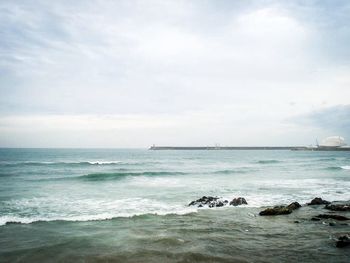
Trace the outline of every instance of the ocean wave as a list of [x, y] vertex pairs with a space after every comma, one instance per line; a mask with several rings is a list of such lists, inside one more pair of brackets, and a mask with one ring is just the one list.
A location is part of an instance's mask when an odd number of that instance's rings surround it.
[[156, 164], [153, 162], [138, 162], [118, 161], [102, 161], [96, 160], [98, 161], [78, 161], [74, 162], [74, 161], [70, 162], [65, 161], [53, 162], [48, 161], [38, 162], [31, 161], [17, 162], [0, 162], [0, 166], [8, 166], [12, 167], [19, 166], [82, 166], [87, 165], [85, 166], [94, 165], [136, 165], [134, 166], [139, 165]]
[[318, 161], [336, 161], [337, 159], [338, 158], [331, 157], [329, 158], [322, 158], [316, 160]]
[[350, 170], [350, 166], [329, 166], [331, 167], [326, 167], [325, 170], [333, 171], [340, 170]]
[[257, 163], [262, 164], [268, 164], [279, 163], [282, 161], [276, 160], [261, 160], [257, 161]]
[[115, 219], [120, 218], [129, 218], [138, 216], [153, 215], [157, 215], [161, 216], [168, 215], [182, 215], [194, 213], [198, 211], [196, 208], [186, 208], [180, 209], [175, 210], [171, 209], [167, 210], [162, 210], [150, 212], [139, 212], [131, 213], [133, 212], [127, 213], [128, 212], [116, 214], [106, 213], [91, 215], [68, 216], [66, 217], [31, 217], [9, 216], [0, 216], [0, 226], [16, 224], [27, 224], [43, 222], [65, 221], [68, 222], [77, 222], [98, 221], [102, 221]]
[[214, 174], [231, 174], [242, 173], [246, 173], [254, 171], [253, 169], [246, 170], [244, 169], [227, 169], [225, 170], [219, 170], [214, 172]]
[[[124, 177], [133, 176], [154, 176], [175, 175], [182, 175], [186, 173], [180, 172], [171, 172], [161, 171], [155, 172], [149, 171], [151, 172], [123, 172], [103, 173], [96, 173], [88, 174], [76, 177], [75, 178], [84, 180], [93, 181], [99, 181], [108, 180], [119, 179]], [[73, 177], [69, 177], [70, 179]]]

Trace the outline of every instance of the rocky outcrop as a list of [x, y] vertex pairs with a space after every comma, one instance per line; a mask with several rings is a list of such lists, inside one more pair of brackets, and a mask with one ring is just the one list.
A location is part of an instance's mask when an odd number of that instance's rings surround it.
[[348, 235], [343, 235], [345, 236], [340, 236], [337, 241], [336, 243], [336, 247], [340, 248], [348, 246], [350, 246], [350, 236]]
[[234, 198], [229, 204], [229, 205], [236, 206], [242, 205], [246, 205], [248, 204], [245, 198], [241, 197], [237, 197], [239, 198]]
[[326, 205], [325, 208], [329, 210], [336, 211], [350, 211], [350, 202], [333, 202], [333, 203]]
[[333, 219], [341, 221], [350, 220], [350, 218], [344, 216], [332, 214], [321, 214], [315, 217], [318, 217], [316, 218], [329, 219]]
[[222, 207], [228, 205], [237, 206], [245, 204], [248, 204], [245, 198], [241, 197], [235, 198], [230, 202], [228, 200], [224, 200], [219, 197], [205, 196], [202, 197], [192, 202], [187, 206], [193, 206], [202, 207], [206, 206], [210, 208], [217, 207]]
[[330, 204], [330, 202], [322, 199], [322, 198], [317, 197], [315, 198], [309, 203], [306, 204], [308, 205], [315, 205]]
[[286, 206], [276, 206], [272, 208], [268, 208], [264, 210], [259, 213], [260, 216], [265, 216], [280, 215], [289, 214], [293, 212], [293, 210], [300, 208], [301, 206], [298, 202], [294, 202]]
[[196, 200], [191, 202], [189, 205], [189, 206], [202, 205], [202, 206], [204, 205], [208, 205], [216, 203], [219, 198], [220, 197], [204, 196]]
[[300, 208], [301, 206], [298, 202], [294, 202], [290, 204], [286, 207], [289, 209], [294, 210]]

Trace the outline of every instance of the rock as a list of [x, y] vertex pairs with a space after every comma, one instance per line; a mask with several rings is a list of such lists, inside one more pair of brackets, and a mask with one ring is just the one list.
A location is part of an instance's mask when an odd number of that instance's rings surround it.
[[241, 197], [237, 197], [239, 198], [235, 198], [228, 204], [230, 205], [235, 206], [244, 205], [242, 204], [246, 205], [248, 204], [245, 198]]
[[295, 210], [301, 207], [301, 206], [298, 202], [294, 202], [290, 204], [287, 206], [288, 209]]
[[297, 224], [301, 222], [297, 220], [293, 222], [296, 223], [297, 223]]
[[306, 205], [315, 205], [330, 204], [330, 202], [322, 199], [322, 198], [317, 197], [315, 198], [309, 203]]
[[241, 197], [235, 198], [229, 203], [229, 201], [227, 200], [222, 200], [221, 198], [217, 197], [208, 196], [204, 196], [194, 201], [190, 202], [188, 206], [195, 206], [200, 207], [207, 206], [210, 208], [217, 207], [221, 207], [225, 206], [229, 204], [234, 206], [242, 205], [243, 204], [247, 204], [245, 198]]
[[325, 210], [326, 209], [334, 211], [350, 211], [350, 205], [349, 201], [348, 203], [338, 203], [334, 202], [334, 203], [329, 204], [325, 206]]
[[286, 206], [276, 206], [272, 208], [268, 208], [260, 212], [259, 215], [263, 216], [278, 215], [288, 214], [292, 213], [292, 211], [301, 207], [301, 206], [298, 202], [294, 202]]
[[346, 216], [337, 215], [331, 214], [333, 215], [327, 214], [321, 214], [315, 217], [318, 217], [316, 218], [329, 219], [333, 219], [341, 221], [350, 220], [350, 218], [344, 217]]
[[348, 235], [343, 235], [345, 236], [341, 236], [339, 237], [337, 242], [336, 243], [336, 247], [340, 248], [345, 247], [350, 245], [350, 236]]
[[260, 216], [264, 216], [279, 215], [288, 214], [292, 213], [292, 209], [290, 209], [284, 206], [276, 206], [272, 208], [268, 208], [264, 210], [259, 213]]
[[221, 207], [225, 205], [224, 201], [218, 199], [221, 199], [218, 197], [207, 196], [203, 196], [203, 197], [191, 202], [190, 203], [188, 206], [195, 206], [202, 207], [206, 205], [210, 208], [217, 207]]
[[336, 224], [332, 222], [331, 223], [330, 221], [329, 226], [336, 226]]

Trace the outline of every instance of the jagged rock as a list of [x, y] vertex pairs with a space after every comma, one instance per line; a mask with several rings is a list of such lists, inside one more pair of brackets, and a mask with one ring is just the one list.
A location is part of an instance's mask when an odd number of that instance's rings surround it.
[[345, 247], [350, 245], [350, 236], [348, 235], [343, 235], [345, 236], [341, 236], [339, 237], [337, 242], [336, 243], [336, 247], [340, 248]]
[[236, 206], [243, 205], [243, 204], [247, 205], [248, 204], [245, 198], [241, 197], [237, 197], [239, 198], [234, 198], [229, 204], [229, 205]]
[[297, 209], [302, 206], [297, 202], [294, 202], [287, 206], [276, 206], [272, 208], [268, 208], [260, 212], [259, 215], [263, 216], [278, 215], [288, 214], [292, 213], [293, 210]]
[[306, 205], [315, 205], [330, 204], [330, 202], [322, 199], [322, 198], [317, 197], [315, 198], [309, 203]]
[[290, 204], [286, 207], [292, 210], [294, 210], [300, 208], [301, 206], [298, 202], [294, 202]]
[[238, 206], [238, 205], [247, 204], [245, 198], [241, 197], [235, 198], [229, 203], [229, 201], [227, 200], [222, 200], [220, 197], [204, 196], [194, 201], [190, 202], [188, 206], [196, 206], [200, 207], [207, 206], [210, 208], [217, 207], [222, 207], [229, 204], [231, 205]]
[[216, 207], [220, 207], [224, 206], [227, 202], [225, 204], [225, 201], [219, 200], [221, 198], [217, 197], [208, 196], [203, 196], [203, 197], [191, 202], [188, 206], [195, 206], [202, 207], [205, 205], [206, 205], [210, 208]]
[[345, 217], [345, 216], [330, 214], [321, 214], [315, 217], [318, 217], [316, 218], [329, 219], [333, 219], [341, 221], [350, 220], [350, 218]]
[[288, 214], [292, 213], [292, 210], [284, 206], [276, 206], [272, 208], [268, 208], [260, 212], [259, 215], [263, 216], [276, 215]]
[[350, 211], [350, 202], [346, 203], [332, 203], [325, 206], [326, 209], [334, 211]]

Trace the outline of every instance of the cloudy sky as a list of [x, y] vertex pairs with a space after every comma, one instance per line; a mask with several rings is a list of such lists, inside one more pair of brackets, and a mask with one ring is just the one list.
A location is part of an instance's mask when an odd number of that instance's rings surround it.
[[246, 1], [199, 0], [99, 1], [55, 1], [5, 0], [0, 2], [0, 147], [147, 147], [152, 144], [165, 145], [293, 145], [311, 144], [325, 136], [342, 135], [350, 142], [350, 1]]

